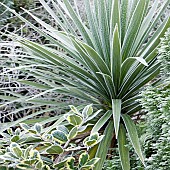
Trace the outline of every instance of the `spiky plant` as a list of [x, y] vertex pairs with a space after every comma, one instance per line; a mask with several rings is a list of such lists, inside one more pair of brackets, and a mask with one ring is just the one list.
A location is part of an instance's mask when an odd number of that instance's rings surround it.
[[[167, 17], [153, 33], [154, 27], [169, 2], [169, 0], [160, 5], [158, 0], [150, 7], [150, 0], [94, 0], [92, 7], [89, 0], [84, 0], [85, 8], [87, 19], [85, 23], [81, 18], [76, 3], [74, 9], [68, 0], [51, 0], [52, 9], [44, 0], [39, 0], [44, 7], [54, 19], [62, 31], [59, 31], [26, 10], [25, 11], [42, 26], [42, 29], [38, 28], [12, 10], [8, 9], [29, 25], [40, 34], [47, 38], [51, 43], [47, 45], [41, 45], [19, 37], [18, 40], [28, 52], [28, 55], [19, 59], [21, 66], [14, 69], [24, 69], [24, 71], [41, 81], [44, 84], [31, 81], [22, 81], [22, 83], [32, 86], [37, 89], [41, 89], [42, 92], [35, 96], [25, 97], [14, 94], [15, 98], [15, 102], [29, 102], [35, 104], [43, 105], [47, 104], [52, 105], [54, 102], [38, 100], [36, 98], [47, 93], [59, 93], [67, 96], [71, 96], [92, 103], [97, 107], [103, 109], [102, 115], [96, 116], [97, 119], [91, 133], [98, 131], [103, 127], [106, 127], [104, 132], [105, 136], [103, 140], [98, 147], [94, 154], [95, 147], [92, 150], [92, 155], [102, 158], [94, 169], [99, 170], [101, 169], [113, 136], [117, 138], [122, 166], [124, 170], [130, 170], [128, 149], [125, 147], [126, 143], [126, 131], [134, 148], [144, 165], [144, 158], [142, 154], [134, 123], [132, 119], [134, 114], [141, 109], [140, 104], [135, 100], [139, 98], [138, 94], [141, 88], [159, 73], [160, 66], [156, 61], [157, 53], [156, 49], [162, 36], [170, 25], [170, 19]], [[63, 49], [64, 53], [59, 52], [55, 47]], [[44, 112], [42, 111], [30, 116], [30, 117]], [[57, 123], [62, 122], [62, 118], [57, 121]], [[49, 130], [55, 126], [55, 124], [48, 129]], [[27, 65], [22, 65], [25, 61]], [[60, 107], [65, 106], [60, 103]], [[17, 123], [22, 121], [18, 119]], [[29, 72], [28, 68], [32, 68]]]

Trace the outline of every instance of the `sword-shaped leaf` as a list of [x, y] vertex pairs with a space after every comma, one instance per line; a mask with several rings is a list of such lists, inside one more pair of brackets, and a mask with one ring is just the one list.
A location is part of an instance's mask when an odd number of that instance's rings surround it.
[[140, 145], [138, 136], [135, 124], [134, 123], [130, 117], [129, 115], [125, 114], [123, 115], [122, 116], [122, 117], [126, 127], [130, 140], [133, 146], [135, 151], [144, 165], [145, 165], [144, 161], [144, 157], [142, 153], [141, 147]]

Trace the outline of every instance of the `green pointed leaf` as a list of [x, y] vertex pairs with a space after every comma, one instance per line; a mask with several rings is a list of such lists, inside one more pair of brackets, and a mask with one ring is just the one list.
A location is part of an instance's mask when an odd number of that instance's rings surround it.
[[79, 115], [81, 115], [77, 108], [75, 106], [71, 105], [69, 106], [71, 110], [71, 112], [72, 110], [74, 114], [75, 113]]
[[98, 5], [97, 3], [98, 9], [98, 16], [95, 17], [98, 17], [98, 28], [99, 34], [101, 41], [101, 46], [103, 53], [104, 57], [103, 57], [106, 63], [108, 64], [109, 62], [109, 58], [108, 58], [110, 50], [109, 33], [109, 25], [106, 6], [106, 2], [104, 1], [97, 1]]
[[15, 155], [19, 158], [21, 158], [23, 154], [23, 153], [20, 147], [17, 143], [13, 142], [14, 143], [11, 143], [10, 147]]
[[107, 111], [97, 122], [93, 128], [91, 132], [92, 134], [98, 132], [104, 125], [109, 119], [111, 117], [112, 113], [111, 111]]
[[79, 126], [82, 122], [83, 121], [81, 117], [80, 116], [71, 114], [72, 115], [68, 115], [67, 117], [67, 121], [74, 126]]
[[103, 165], [107, 155], [108, 151], [109, 148], [112, 140], [113, 132], [113, 123], [111, 120], [105, 129], [104, 133], [104, 137], [102, 141], [99, 144], [96, 155], [94, 156], [101, 159], [100, 160], [95, 167], [94, 170], [102, 170]]
[[122, 169], [125, 170], [130, 170], [130, 162], [129, 155], [129, 151], [127, 147], [124, 145], [127, 145], [126, 134], [126, 133], [125, 129], [122, 124], [120, 124], [119, 132], [118, 137], [118, 143], [119, 153], [121, 161]]
[[134, 65], [135, 61], [137, 61], [144, 65], [144, 66], [148, 66], [148, 63], [145, 61], [146, 60], [140, 57], [130, 57], [128, 58], [122, 63], [121, 68], [121, 79], [120, 83], [124, 82], [123, 81], [123, 80], [128, 73], [129, 70], [133, 68], [133, 63]]
[[121, 32], [120, 30], [121, 34], [121, 45], [123, 43], [124, 39], [128, 24], [129, 12], [130, 12], [129, 8], [131, 1], [127, 0], [122, 0], [121, 3], [121, 19], [120, 17], [121, 23]]
[[122, 58], [123, 62], [126, 58], [131, 57], [129, 56], [130, 50], [131, 49], [133, 45], [133, 41], [134, 41], [138, 32], [144, 17], [144, 14], [146, 6], [146, 1], [140, 0], [139, 0], [135, 9], [133, 13], [130, 14], [133, 16], [131, 16], [129, 25], [128, 26], [125, 37], [122, 47]]
[[113, 99], [112, 102], [112, 110], [114, 123], [114, 127], [116, 136], [117, 139], [118, 135], [119, 127], [121, 112], [121, 99]]
[[90, 105], [88, 105], [83, 109], [82, 114], [84, 117], [85, 118], [86, 118], [92, 114], [93, 112], [93, 108], [91, 103]]
[[106, 63], [98, 53], [92, 48], [87, 44], [83, 43], [79, 41], [76, 42], [81, 43], [81, 45], [85, 50], [92, 60], [93, 62], [97, 67], [100, 71], [106, 74], [110, 74], [110, 72], [108, 66], [107, 67]]
[[52, 145], [54, 146], [50, 146], [50, 147], [46, 149], [46, 152], [50, 154], [60, 154], [64, 152], [63, 148], [59, 145]]
[[122, 61], [121, 52], [121, 46], [120, 41], [118, 28], [117, 24], [116, 24], [113, 34], [112, 46], [111, 51], [112, 49], [111, 54], [111, 72], [112, 80], [113, 80], [116, 92], [118, 92], [119, 88], [120, 79], [121, 71], [121, 65]]
[[71, 6], [69, 1], [67, 0], [63, 0], [64, 3], [67, 9], [68, 10], [71, 17], [74, 23], [77, 27], [81, 33], [83, 37], [86, 41], [87, 42], [92, 46], [93, 46], [89, 35], [87, 32], [85, 27], [80, 18], [78, 17], [73, 9], [73, 7]]
[[77, 127], [73, 127], [69, 133], [68, 136], [69, 141], [70, 140], [76, 137], [78, 132], [78, 128]]
[[[115, 29], [116, 23], [119, 31], [120, 29], [120, 2], [117, 0], [112, 0], [111, 18], [110, 25], [110, 29], [111, 35], [113, 32], [114, 27]], [[125, 21], [125, 18], [124, 19]]]
[[145, 165], [144, 162], [144, 158], [141, 150], [141, 146], [140, 145], [138, 136], [135, 124], [134, 123], [130, 117], [130, 116], [125, 114], [123, 115], [122, 116], [123, 120], [125, 124], [127, 131], [129, 135], [130, 140], [135, 150], [135, 151], [144, 165]]
[[33, 145], [32, 147], [31, 145], [25, 149], [24, 154], [24, 158], [27, 159], [31, 150], [33, 149]]

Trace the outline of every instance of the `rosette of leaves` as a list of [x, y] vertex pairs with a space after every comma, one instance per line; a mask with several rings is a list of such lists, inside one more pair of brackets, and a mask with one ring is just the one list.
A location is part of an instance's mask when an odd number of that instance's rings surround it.
[[82, 113], [78, 111], [77, 107], [71, 106], [71, 111], [64, 117], [66, 125], [55, 125], [55, 128], [49, 131], [49, 129], [43, 128], [41, 124], [37, 123], [31, 127], [25, 123], [21, 123], [19, 128], [14, 131], [12, 129], [8, 129], [8, 133], [2, 133], [3, 138], [2, 139], [0, 151], [0, 164], [7, 167], [15, 167], [19, 169], [36, 169], [40, 170], [51, 169], [55, 169], [82, 170], [90, 170], [94, 168], [96, 163], [99, 161], [99, 158], [94, 158], [90, 156], [90, 150], [96, 145], [103, 140], [103, 135], [99, 135], [99, 133], [90, 134], [86, 132], [87, 128], [91, 126], [91, 124], [86, 123], [95, 117], [93, 116], [97, 114], [93, 112], [92, 105], [88, 105], [83, 109]]
[[[160, 43], [160, 39], [170, 25], [170, 20], [167, 15], [164, 20], [156, 29], [150, 37], [153, 30], [160, 17], [169, 3], [169, 0], [165, 0], [161, 6], [158, 0], [155, 1], [152, 7], [149, 6], [150, 0], [141, 0], [137, 1], [125, 0], [93, 0], [93, 6], [90, 5], [90, 0], [84, 0], [85, 8], [85, 12], [87, 19], [85, 23], [81, 17], [75, 1], [75, 8], [73, 8], [68, 0], [51, 0], [52, 9], [44, 0], [39, 0], [44, 7], [60, 27], [61, 31], [58, 30], [31, 13], [24, 9], [30, 16], [42, 26], [42, 29], [38, 28], [20, 15], [8, 8], [8, 10], [12, 12], [36, 31], [50, 41], [50, 44], [42, 45], [30, 41], [20, 37], [16, 37], [23, 47], [28, 50], [28, 55], [19, 59], [22, 63], [17, 69], [23, 70], [28, 74], [38, 79], [42, 83], [37, 83], [30, 80], [24, 80], [19, 82], [43, 91], [38, 94], [33, 96], [19, 96], [16, 94], [8, 92], [10, 102], [30, 102], [34, 107], [47, 105], [52, 107], [50, 109], [32, 114], [32, 116], [40, 114], [43, 112], [55, 110], [55, 106], [62, 108], [67, 106], [66, 98], [69, 96], [94, 104], [98, 109], [102, 108], [104, 111], [102, 115], [96, 115], [95, 125], [91, 133], [95, 133], [105, 126], [104, 138], [96, 151], [96, 157], [102, 158], [97, 164], [96, 169], [101, 170], [104, 161], [113, 136], [118, 140], [118, 144], [122, 167], [125, 170], [130, 170], [129, 156], [129, 152], [126, 146], [126, 132], [128, 133], [131, 142], [142, 163], [144, 164], [144, 160], [135, 126], [131, 117], [142, 108], [136, 100], [140, 98], [139, 93], [141, 88], [158, 74], [160, 69], [160, 65], [157, 61], [157, 53], [156, 49]], [[63, 100], [65, 102], [59, 104], [55, 101], [44, 100], [39, 97], [49, 93], [64, 95]], [[63, 49], [64, 53], [56, 49]], [[4, 74], [11, 71], [10, 68], [7, 72], [1, 73]], [[15, 122], [9, 125], [15, 125]]]

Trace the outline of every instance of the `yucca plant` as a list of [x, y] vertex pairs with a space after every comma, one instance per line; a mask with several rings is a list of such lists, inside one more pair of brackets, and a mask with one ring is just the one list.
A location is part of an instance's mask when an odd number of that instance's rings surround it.
[[[144, 160], [134, 124], [132, 119], [134, 114], [142, 108], [136, 100], [140, 98], [138, 94], [142, 87], [156, 76], [159, 72], [160, 64], [156, 62], [157, 54], [156, 48], [159, 45], [160, 39], [170, 25], [170, 21], [169, 17], [165, 18], [158, 28], [154, 29], [155, 24], [159, 21], [161, 15], [169, 3], [169, 0], [164, 1], [161, 6], [158, 0], [154, 1], [154, 4], [150, 7], [150, 0], [94, 0], [92, 6], [90, 0], [84, 0], [85, 7], [85, 11], [87, 18], [85, 22], [81, 19], [75, 0], [75, 7], [73, 8], [68, 0], [51, 0], [52, 9], [44, 0], [39, 0], [56, 22], [56, 26], [63, 31], [59, 31], [26, 10], [25, 11], [42, 26], [42, 29], [38, 28], [12, 10], [7, 8], [36, 31], [48, 39], [51, 44], [41, 45], [19, 37], [17, 39], [27, 51], [27, 55], [18, 58], [20, 65], [18, 68], [10, 69], [2, 74], [6, 74], [15, 69], [20, 69], [41, 81], [40, 83], [29, 80], [19, 81], [25, 84], [41, 90], [42, 92], [34, 96], [23, 96], [9, 92], [15, 97], [5, 97], [13, 102], [28, 102], [33, 104], [31, 107], [41, 106], [47, 104], [56, 106], [56, 102], [45, 101], [37, 98], [48, 93], [58, 93], [67, 96], [71, 96], [87, 102], [92, 103], [98, 108], [103, 109], [102, 115], [96, 115], [96, 119], [91, 133], [95, 133], [105, 126], [105, 136], [97, 149], [93, 148], [91, 155], [102, 158], [94, 169], [101, 170], [102, 166], [112, 139], [115, 136], [118, 142], [119, 152], [123, 170], [130, 170], [128, 149], [125, 147], [126, 143], [126, 132], [128, 133], [131, 143], [144, 165]], [[30, 115], [10, 125], [11, 126], [33, 116], [43, 113], [44, 110]], [[64, 120], [62, 117], [48, 129], [48, 131]], [[59, 104], [60, 108], [66, 106], [65, 102]], [[56, 108], [48, 108], [48, 112]], [[57, 50], [58, 48], [62, 49], [64, 53]], [[55, 116], [53, 119], [48, 119], [54, 121]], [[4, 88], [0, 91], [4, 92]], [[45, 123], [49, 122], [46, 119]]]

